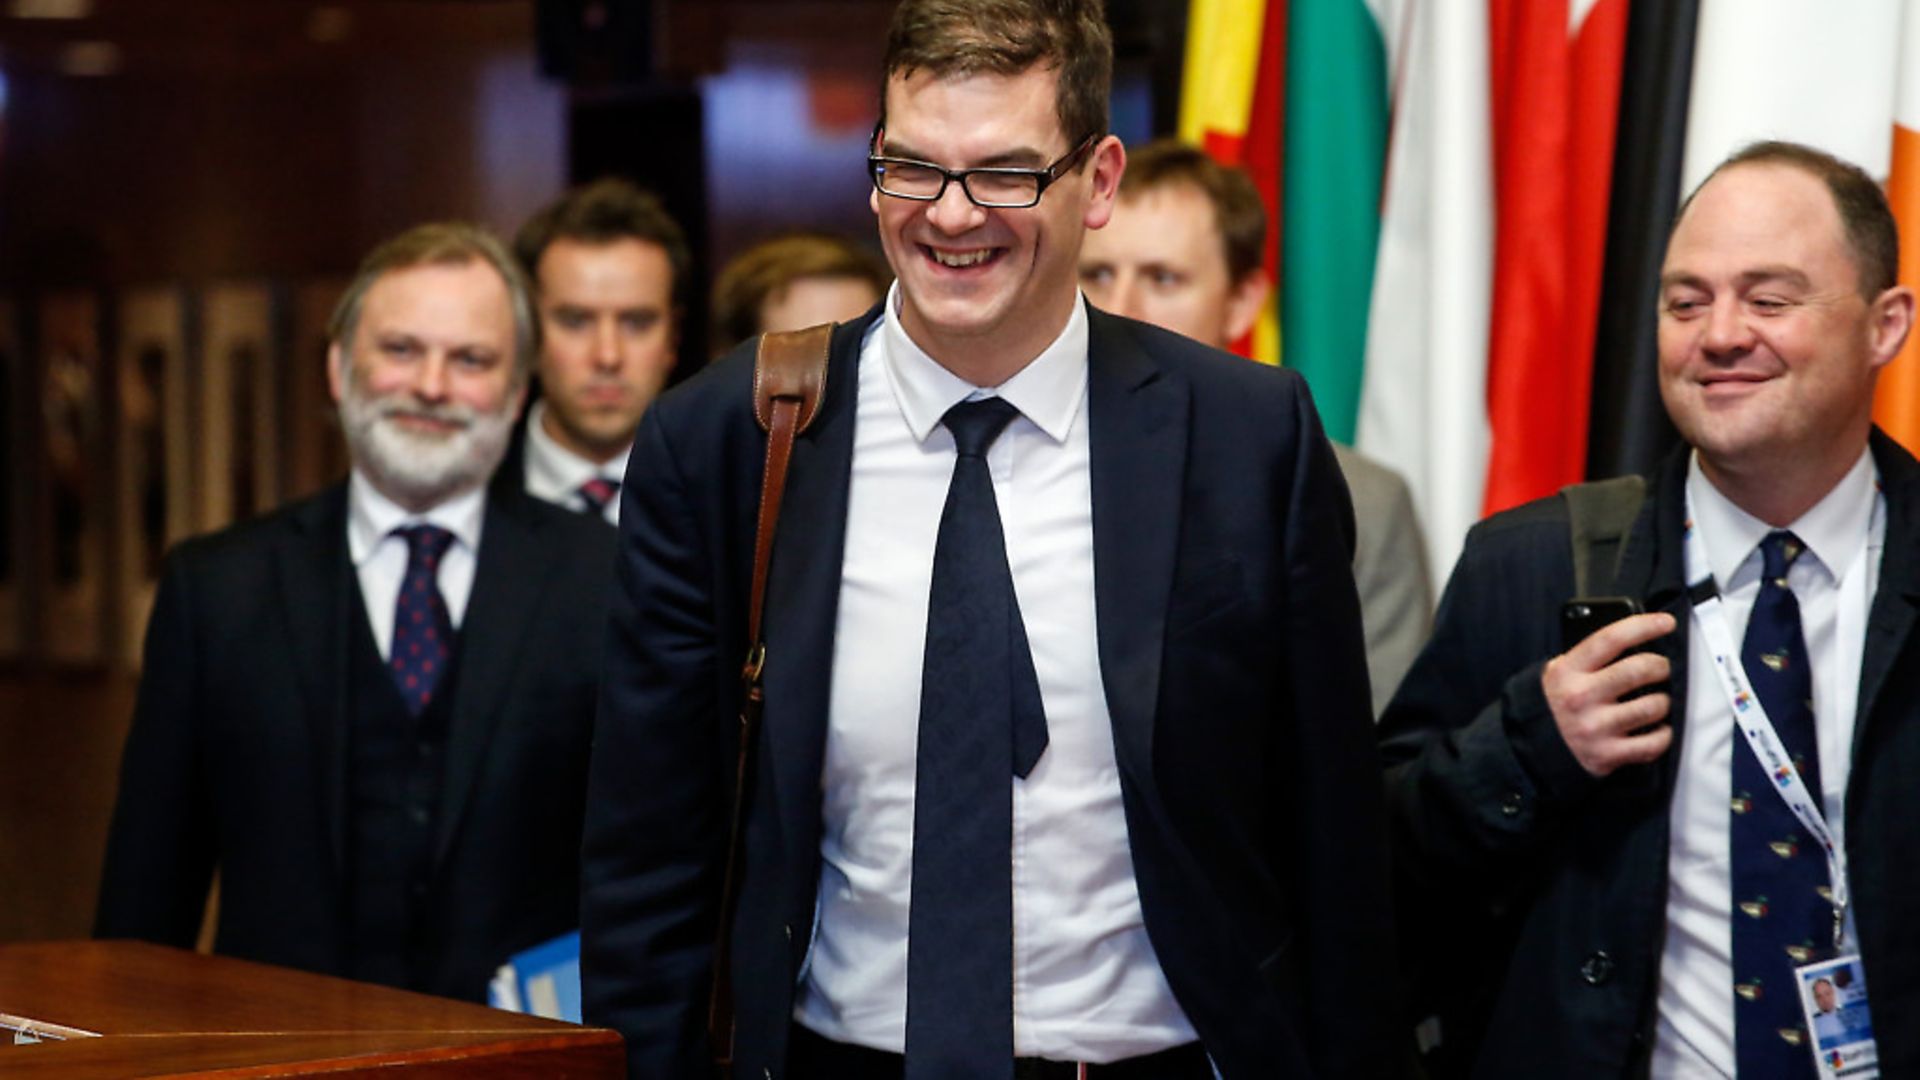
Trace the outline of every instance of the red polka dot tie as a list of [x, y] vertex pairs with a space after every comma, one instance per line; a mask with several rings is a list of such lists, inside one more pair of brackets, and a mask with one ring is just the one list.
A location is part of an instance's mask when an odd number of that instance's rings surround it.
[[435, 688], [446, 668], [452, 652], [452, 629], [450, 617], [436, 581], [440, 562], [454, 537], [449, 531], [432, 525], [416, 525], [395, 530], [408, 543], [409, 557], [397, 602], [389, 668], [410, 714], [418, 717], [431, 703]]

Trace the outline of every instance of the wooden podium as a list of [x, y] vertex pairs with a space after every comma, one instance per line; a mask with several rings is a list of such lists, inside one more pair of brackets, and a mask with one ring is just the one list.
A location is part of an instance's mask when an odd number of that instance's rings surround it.
[[[405, 1068], [409, 1077], [543, 1077], [620, 1078], [625, 1070], [621, 1039], [613, 1032], [494, 1010], [482, 1006], [242, 961], [131, 941], [0, 944], [0, 1075], [12, 1078], [60, 1077], [64, 1080], [159, 1076], [279, 1077], [318, 1074], [340, 1077], [386, 1075]], [[14, 1045], [15, 1032], [23, 1029], [46, 1040], [32, 1045]]]

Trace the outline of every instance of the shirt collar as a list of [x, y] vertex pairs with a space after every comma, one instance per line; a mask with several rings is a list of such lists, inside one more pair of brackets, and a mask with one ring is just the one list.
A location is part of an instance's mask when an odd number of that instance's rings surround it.
[[543, 399], [534, 403], [529, 409], [526, 426], [526, 468], [538, 487], [549, 491], [571, 493], [596, 476], [619, 482], [624, 476], [631, 445], [606, 462], [596, 463], [563, 448], [544, 428], [544, 417], [548, 402]]
[[486, 498], [485, 484], [455, 496], [420, 514], [412, 514], [379, 492], [361, 470], [355, 467], [350, 476], [348, 494], [348, 538], [350, 559], [356, 567], [362, 566], [374, 555], [380, 544], [399, 528], [416, 524], [428, 524], [449, 530], [457, 544], [477, 553]]
[[[1841, 480], [1816, 504], [1786, 528], [1795, 534], [1832, 580], [1838, 580], [1867, 539], [1879, 483], [1870, 450], [1863, 447], [1859, 458]], [[1738, 507], [1708, 480], [1700, 469], [1697, 450], [1690, 458], [1686, 484], [1696, 528], [1705, 547], [1710, 571], [1723, 589], [1731, 588], [1735, 576], [1773, 527]]]
[[912, 340], [899, 319], [900, 289], [897, 281], [890, 287], [884, 314], [882, 354], [901, 412], [916, 441], [924, 442], [951, 407], [970, 398], [998, 396], [1006, 400], [1055, 442], [1063, 444], [1084, 400], [1087, 381], [1089, 326], [1083, 298], [1077, 297], [1068, 321], [1059, 336], [1025, 367], [998, 387], [976, 387], [942, 366]]

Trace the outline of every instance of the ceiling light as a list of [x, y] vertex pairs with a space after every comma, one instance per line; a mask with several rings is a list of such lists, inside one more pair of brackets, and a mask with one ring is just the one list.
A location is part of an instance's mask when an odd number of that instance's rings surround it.
[[18, 19], [81, 19], [92, 15], [93, 0], [9, 0], [8, 13]]

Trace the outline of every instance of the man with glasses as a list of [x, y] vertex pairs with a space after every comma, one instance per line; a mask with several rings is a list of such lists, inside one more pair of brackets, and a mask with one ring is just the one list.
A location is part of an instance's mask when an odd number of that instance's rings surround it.
[[[1126, 152], [1105, 130], [1112, 43], [1097, 0], [908, 0], [896, 11], [869, 168], [881, 241], [898, 281], [875, 313], [836, 330], [820, 413], [794, 450], [765, 612], [765, 718], [748, 789], [739, 911], [731, 926], [735, 1075], [758, 1077], [1379, 1077], [1392, 1073], [1390, 944], [1383, 849], [1346, 491], [1301, 381], [1163, 331], [1087, 309], [1076, 284], [1080, 237], [1110, 215]], [[750, 416], [750, 346], [664, 397], [644, 419], [633, 456], [584, 847], [583, 972], [587, 1019], [622, 1030], [636, 1076], [697, 1076], [715, 934], [749, 564], [764, 439]]]

